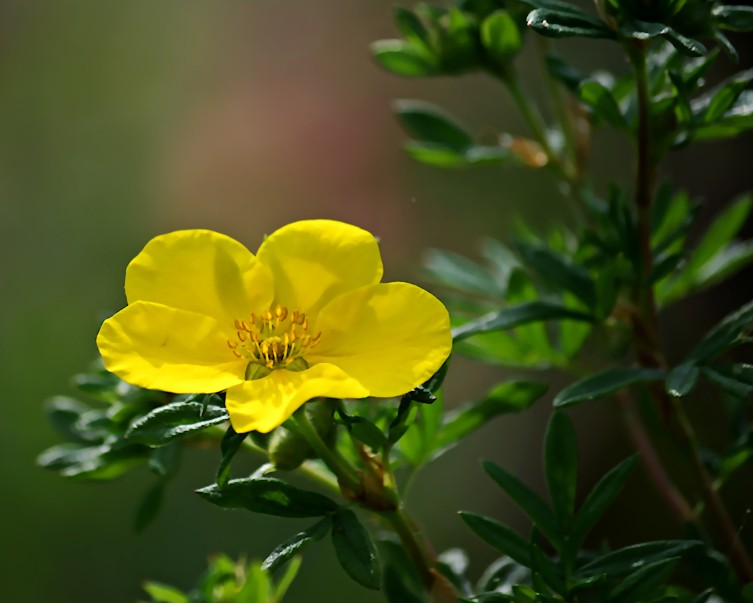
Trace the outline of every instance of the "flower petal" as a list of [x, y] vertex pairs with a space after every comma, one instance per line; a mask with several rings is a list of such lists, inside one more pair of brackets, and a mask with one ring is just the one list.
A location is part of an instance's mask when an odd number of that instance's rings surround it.
[[106, 368], [127, 382], [142, 387], [176, 393], [211, 393], [223, 390], [243, 381], [246, 363], [236, 358], [228, 347], [222, 331], [215, 320], [203, 315], [150, 302], [136, 301], [104, 322], [97, 337], [97, 344]]
[[311, 220], [296, 222], [283, 227], [271, 234], [262, 244], [257, 253], [258, 260], [270, 268], [273, 274], [275, 287], [275, 302], [306, 313], [315, 313], [337, 295], [362, 286], [378, 283], [384, 272], [377, 242], [372, 234], [355, 226], [331, 220]]
[[373, 285], [343, 294], [324, 307], [316, 320], [316, 329], [322, 333], [320, 345], [305, 356], [309, 363], [322, 362], [334, 364], [363, 384], [374, 397], [390, 397], [404, 394], [425, 381], [436, 372], [449, 355], [452, 343], [448, 311], [439, 300], [421, 288], [407, 283], [397, 282]]
[[125, 289], [128, 302], [148, 301], [210, 316], [232, 326], [235, 319], [246, 319], [250, 312], [269, 308], [274, 292], [270, 273], [242, 244], [227, 236], [209, 230], [182, 230], [162, 235], [150, 240], [141, 252], [132, 260], [127, 269]]
[[367, 397], [368, 392], [359, 382], [350, 377], [337, 367], [329, 364], [319, 364], [301, 372], [293, 372], [282, 369], [275, 370], [262, 379], [248, 381], [227, 390], [226, 406], [230, 416], [230, 421], [236, 432], [242, 433], [255, 430], [263, 433], [267, 433], [284, 422], [299, 408], [306, 402], [316, 397], [353, 398]]

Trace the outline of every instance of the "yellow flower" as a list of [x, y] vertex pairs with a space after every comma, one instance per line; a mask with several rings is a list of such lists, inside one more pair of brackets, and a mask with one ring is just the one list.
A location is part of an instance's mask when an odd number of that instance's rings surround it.
[[206, 230], [178, 231], [153, 238], [127, 267], [125, 287], [128, 306], [104, 322], [96, 340], [106, 368], [126, 381], [142, 387], [177, 393], [212, 393], [226, 390], [226, 405], [234, 430], [269, 432], [290, 417], [304, 402], [320, 396], [337, 398], [390, 397], [402, 395], [427, 380], [450, 354], [451, 337], [448, 313], [439, 300], [420, 288], [403, 282], [380, 283], [383, 271], [378, 245], [373, 235], [355, 226], [328, 220], [296, 221], [276, 231], [263, 242], [255, 256], [241, 244], [228, 236]]

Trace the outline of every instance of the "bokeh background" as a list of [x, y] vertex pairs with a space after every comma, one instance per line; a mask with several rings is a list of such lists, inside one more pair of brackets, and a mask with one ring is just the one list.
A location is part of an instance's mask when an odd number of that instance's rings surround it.
[[[101, 319], [124, 305], [122, 286], [125, 266], [151, 236], [174, 229], [199, 227], [220, 230], [255, 248], [263, 234], [298, 218], [328, 217], [356, 223], [381, 237], [387, 280], [420, 280], [421, 251], [433, 246], [473, 254], [480, 235], [506, 238], [518, 218], [543, 229], [569, 217], [568, 205], [547, 174], [496, 168], [441, 173], [412, 163], [399, 149], [403, 138], [388, 108], [394, 98], [422, 98], [443, 105], [482, 136], [498, 131], [526, 133], [502, 88], [477, 76], [427, 81], [400, 80], [379, 70], [369, 58], [368, 43], [394, 34], [390, 2], [367, 0], [254, 0], [217, 2], [62, 0], [1, 0], [0, 5], [0, 382], [4, 391], [0, 427], [0, 588], [4, 601], [59, 603], [136, 602], [143, 579], [155, 579], [188, 588], [203, 570], [207, 555], [217, 551], [261, 557], [304, 525], [240, 512], [221, 512], [198, 499], [191, 491], [212, 481], [216, 452], [190, 454], [169, 490], [164, 515], [141, 535], [132, 531], [134, 509], [154, 479], [145, 468], [109, 484], [78, 483], [35, 468], [35, 455], [59, 440], [45, 420], [42, 401], [57, 393], [73, 393], [68, 379], [96, 356], [94, 340]], [[524, 527], [523, 520], [483, 475], [478, 459], [493, 458], [542, 490], [540, 448], [549, 406], [543, 400], [529, 413], [499, 420], [426, 470], [414, 486], [409, 504], [439, 550], [456, 545], [469, 550], [475, 577], [494, 556], [455, 516], [458, 508], [482, 512]], [[666, 169], [695, 195], [708, 197], [703, 220], [751, 181], [751, 139], [704, 147], [675, 155]], [[598, 530], [616, 545], [647, 537], [671, 537], [674, 529], [640, 474]], [[664, 333], [672, 353], [680, 354], [718, 317], [751, 295], [748, 276], [685, 304], [664, 319]], [[627, 453], [622, 431], [607, 404], [576, 411], [586, 486]], [[348, 583], [326, 543], [310, 550], [288, 601], [378, 601], [379, 597]], [[452, 406], [478, 395], [506, 375], [501, 369], [459, 362], [450, 373], [447, 401]], [[619, 136], [599, 135], [593, 170], [602, 185], [630, 174], [629, 149]], [[564, 52], [585, 69], [626, 67], [605, 43], [563, 43]], [[732, 494], [737, 518], [751, 505], [750, 472]], [[523, 76], [535, 92], [535, 65], [527, 57]], [[744, 62], [751, 57], [742, 39]]]

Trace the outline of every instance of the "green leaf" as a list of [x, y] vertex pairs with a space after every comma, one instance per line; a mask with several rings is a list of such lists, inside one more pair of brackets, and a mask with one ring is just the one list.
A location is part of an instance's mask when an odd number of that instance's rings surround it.
[[637, 20], [625, 20], [620, 27], [620, 31], [624, 36], [638, 40], [647, 40], [662, 37], [672, 44], [677, 50], [686, 55], [691, 56], [702, 56], [707, 53], [707, 49], [701, 42], [684, 36], [666, 24], [654, 22], [649, 22]]
[[737, 368], [731, 368], [711, 366], [703, 367], [702, 371], [705, 377], [711, 382], [734, 398], [741, 399], [748, 399], [753, 393], [753, 384], [750, 379], [753, 366], [749, 365], [732, 365]]
[[594, 282], [586, 269], [582, 266], [573, 262], [570, 258], [539, 244], [533, 244], [521, 241], [517, 245], [518, 250], [525, 264], [529, 266], [541, 277], [543, 282], [549, 287], [563, 289], [570, 292], [584, 303], [587, 308], [594, 307], [596, 294]]
[[411, 141], [405, 144], [405, 149], [409, 156], [420, 163], [439, 168], [466, 168], [474, 165], [500, 163], [505, 162], [511, 157], [508, 150], [500, 148], [488, 148], [474, 147], [464, 154], [455, 149], [432, 143], [427, 143]]
[[586, 313], [568, 308], [559, 303], [544, 301], [531, 301], [512, 306], [498, 312], [491, 313], [457, 327], [453, 329], [453, 340], [457, 342], [477, 334], [506, 330], [529, 323], [551, 320], [573, 320], [585, 322], [593, 322], [593, 317]]
[[415, 139], [419, 141], [444, 146], [463, 153], [475, 144], [473, 138], [464, 130], [462, 126], [436, 106], [430, 103], [421, 101], [404, 99], [393, 102], [393, 108], [405, 130]]
[[207, 406], [198, 402], [175, 402], [158, 408], [134, 421], [126, 432], [125, 437], [130, 441], [152, 446], [162, 446], [177, 438], [220, 424], [228, 420], [227, 411], [223, 408], [212, 406]]
[[296, 577], [301, 564], [301, 557], [294, 557], [290, 562], [282, 576], [279, 580], [274, 590], [273, 602], [277, 602], [281, 601], [287, 592], [295, 578]]
[[267, 557], [263, 562], [261, 568], [271, 573], [275, 571], [297, 554], [313, 543], [321, 540], [329, 532], [332, 525], [332, 521], [329, 516], [325, 516], [324, 518], [306, 530], [300, 532], [284, 543], [275, 548]]
[[746, 32], [753, 31], [753, 7], [741, 5], [723, 5], [712, 8], [712, 14], [715, 18], [717, 25], [721, 28], [738, 32]]
[[496, 63], [503, 66], [513, 59], [522, 47], [522, 38], [516, 22], [508, 12], [499, 10], [493, 13], [484, 20], [481, 26], [481, 37], [482, 43], [490, 58]]
[[543, 591], [547, 587], [559, 595], [564, 597], [569, 589], [566, 587], [558, 569], [549, 557], [541, 551], [540, 547], [536, 543], [538, 536], [535, 530], [531, 539], [530, 549], [531, 553], [531, 564], [533, 584], [537, 585], [541, 579], [546, 587], [538, 589]]
[[691, 353], [688, 359], [701, 363], [710, 361], [740, 343], [741, 338], [753, 326], [753, 300], [722, 319], [715, 327], [711, 329]]
[[311, 517], [327, 515], [337, 510], [338, 506], [334, 501], [320, 494], [299, 489], [281, 480], [274, 478], [244, 478], [229, 481], [225, 487], [221, 488], [215, 483], [195, 491], [204, 499], [223, 508], [246, 509], [253, 512], [286, 517]]
[[605, 573], [612, 578], [630, 575], [637, 568], [645, 568], [659, 562], [665, 561], [669, 558], [677, 559], [681, 555], [692, 549], [702, 546], [702, 542], [689, 540], [669, 540], [665, 541], [654, 541], [628, 546], [601, 556], [587, 563], [580, 568], [579, 573], [586, 577]]
[[431, 459], [438, 450], [437, 439], [443, 415], [443, 403], [440, 391], [437, 400], [429, 405], [424, 404], [420, 405], [416, 412], [414, 421], [407, 432], [400, 441], [400, 451], [409, 463], [417, 467], [422, 465]]
[[149, 489], [147, 491], [138, 507], [134, 520], [134, 531], [138, 533], [142, 531], [156, 519], [161, 509], [164, 496], [165, 485], [165, 481], [161, 480]]
[[232, 426], [229, 426], [223, 437], [220, 445], [221, 453], [221, 459], [217, 469], [215, 481], [220, 488], [224, 487], [228, 483], [230, 476], [230, 463], [245, 439], [248, 435], [248, 432], [239, 434], [234, 430]]
[[45, 410], [49, 420], [55, 429], [67, 439], [83, 444], [84, 443], [101, 441], [102, 433], [98, 432], [92, 433], [88, 430], [82, 430], [79, 421], [82, 416], [93, 411], [90, 407], [76, 399], [64, 396], [55, 396], [45, 402]]
[[434, 282], [460, 291], [474, 293], [486, 296], [502, 296], [504, 292], [504, 287], [494, 279], [492, 275], [484, 268], [475, 262], [459, 254], [448, 251], [436, 249], [430, 249], [425, 253], [424, 267], [427, 274]]
[[687, 270], [692, 273], [697, 271], [717, 254], [721, 249], [729, 244], [745, 223], [753, 207], [753, 197], [749, 195], [744, 195], [732, 203], [718, 215], [688, 259]]
[[562, 546], [562, 537], [560, 533], [553, 513], [543, 500], [531, 489], [517, 478], [500, 467], [489, 461], [483, 461], [483, 467], [487, 473], [528, 516], [550, 542], [559, 550]]
[[609, 593], [608, 600], [612, 603], [633, 603], [640, 600], [649, 595], [669, 578], [680, 559], [678, 556], [646, 564], [645, 560], [641, 561], [641, 567], [622, 582]]
[[171, 586], [156, 582], [148, 582], [143, 585], [144, 589], [152, 599], [152, 603], [189, 603], [189, 597], [179, 590]]
[[590, 531], [625, 485], [638, 460], [636, 455], [623, 461], [604, 475], [589, 493], [580, 508], [575, 518], [572, 531], [572, 540], [576, 548], [580, 546]]
[[462, 510], [459, 515], [468, 526], [483, 540], [496, 549], [525, 567], [530, 567], [531, 559], [528, 542], [519, 535], [509, 528], [490, 518]]
[[728, 110], [722, 117], [712, 124], [700, 124], [695, 127], [691, 134], [693, 140], [708, 140], [730, 138], [753, 128], [753, 91], [747, 90], [742, 92], [731, 109]]
[[411, 42], [416, 46], [422, 47], [428, 51], [430, 35], [417, 15], [404, 7], [396, 6], [393, 10], [393, 15], [396, 26], [398, 30], [407, 41]]
[[719, 120], [730, 110], [734, 107], [738, 99], [745, 89], [749, 87], [753, 81], [753, 68], [737, 73], [719, 84], [709, 92], [693, 102], [694, 113], [701, 114], [702, 123], [713, 123]]
[[533, 11], [527, 16], [527, 25], [543, 36], [559, 38], [564, 37], [579, 37], [609, 39], [615, 38], [614, 32], [603, 22], [590, 14], [580, 10], [573, 6], [571, 10], [540, 8]]
[[662, 379], [665, 375], [661, 370], [625, 367], [618, 367], [587, 377], [572, 384], [560, 391], [554, 399], [554, 406], [559, 408], [606, 397], [620, 390], [633, 385]]
[[628, 129], [629, 125], [624, 117], [620, 108], [610, 90], [596, 80], [584, 80], [579, 84], [578, 94], [581, 101], [589, 107], [590, 107], [596, 116], [606, 121], [613, 126], [620, 129]]
[[665, 382], [665, 388], [668, 394], [674, 397], [683, 397], [690, 393], [694, 388], [697, 382], [700, 372], [699, 368], [694, 363], [683, 363], [670, 371], [667, 375]]
[[587, 77], [584, 73], [580, 71], [560, 57], [552, 54], [548, 54], [545, 59], [548, 72], [565, 85], [572, 93], [577, 93], [580, 85]]
[[339, 562], [348, 575], [355, 581], [367, 588], [375, 590], [379, 589], [381, 578], [381, 566], [377, 550], [370, 535], [353, 512], [347, 509], [340, 509], [333, 517], [332, 540]]
[[234, 597], [233, 603], [269, 603], [272, 595], [272, 586], [270, 577], [266, 572], [262, 570], [258, 562], [252, 562], [245, 572], [245, 579], [240, 589]]
[[347, 427], [353, 437], [367, 445], [375, 451], [381, 450], [388, 444], [388, 440], [384, 433], [373, 423], [362, 417], [355, 416], [347, 423]]
[[90, 480], [102, 480], [113, 479], [120, 476], [133, 467], [144, 462], [151, 451], [147, 448], [139, 445], [131, 445], [121, 441], [117, 442], [97, 445], [63, 444], [49, 448], [38, 456], [37, 463], [41, 467], [58, 471], [62, 476]]
[[371, 51], [377, 63], [386, 70], [397, 75], [407, 77], [423, 77], [437, 75], [440, 71], [434, 58], [422, 49], [412, 43], [401, 40], [381, 40], [371, 44]]
[[549, 423], [545, 441], [545, 471], [548, 491], [553, 508], [563, 528], [569, 526], [573, 518], [576, 491], [578, 460], [577, 440], [572, 422], [566, 414], [559, 411], [555, 411]]
[[498, 385], [488, 392], [481, 401], [461, 408], [447, 417], [439, 435], [438, 447], [442, 448], [452, 445], [487, 423], [493, 418], [503, 414], [520, 412], [528, 408], [546, 392], [548, 386], [542, 382], [519, 381], [510, 381]]
[[169, 478], [175, 475], [179, 468], [181, 460], [183, 448], [179, 442], [175, 442], [169, 445], [157, 448], [151, 449], [148, 464], [150, 469], [157, 475], [163, 478]]
[[419, 598], [407, 585], [405, 579], [398, 569], [393, 564], [388, 564], [385, 568], [383, 574], [383, 582], [382, 586], [385, 599], [390, 603], [424, 603], [423, 599]]

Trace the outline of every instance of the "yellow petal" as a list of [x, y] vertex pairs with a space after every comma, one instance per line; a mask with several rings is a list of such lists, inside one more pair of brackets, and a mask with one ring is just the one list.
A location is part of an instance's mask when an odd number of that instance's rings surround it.
[[282, 369], [272, 371], [268, 376], [258, 380], [246, 381], [239, 385], [228, 389], [226, 397], [226, 406], [230, 416], [230, 421], [236, 432], [243, 433], [250, 431], [268, 432], [280, 425], [307, 401], [317, 397], [350, 398], [359, 398], [367, 396], [368, 392], [362, 385], [335, 366], [327, 364], [319, 364], [304, 371], [293, 372]]
[[125, 288], [128, 302], [149, 301], [213, 317], [230, 326], [235, 319], [247, 319], [249, 313], [268, 308], [274, 295], [271, 275], [242, 244], [227, 236], [209, 230], [185, 230], [165, 234], [152, 239], [127, 267]]
[[211, 393], [221, 391], [242, 381], [246, 364], [233, 355], [220, 328], [215, 320], [200, 314], [172, 308], [157, 303], [137, 301], [104, 322], [97, 337], [97, 344], [106, 368], [128, 382], [142, 387], [176, 393]]
[[331, 220], [312, 220], [296, 222], [283, 227], [272, 234], [261, 245], [257, 254], [258, 260], [269, 267], [273, 274], [275, 289], [275, 302], [308, 313], [314, 313], [332, 299], [343, 292], [363, 286], [377, 283], [381, 280], [383, 269], [377, 241], [372, 234], [355, 226]]
[[425, 381], [435, 373], [450, 353], [452, 342], [448, 312], [442, 303], [431, 294], [416, 286], [400, 282], [373, 285], [343, 294], [323, 308], [317, 319], [316, 328], [322, 332], [320, 344], [305, 357], [309, 363], [322, 362], [332, 363], [363, 384], [374, 397], [390, 397], [404, 394]]

